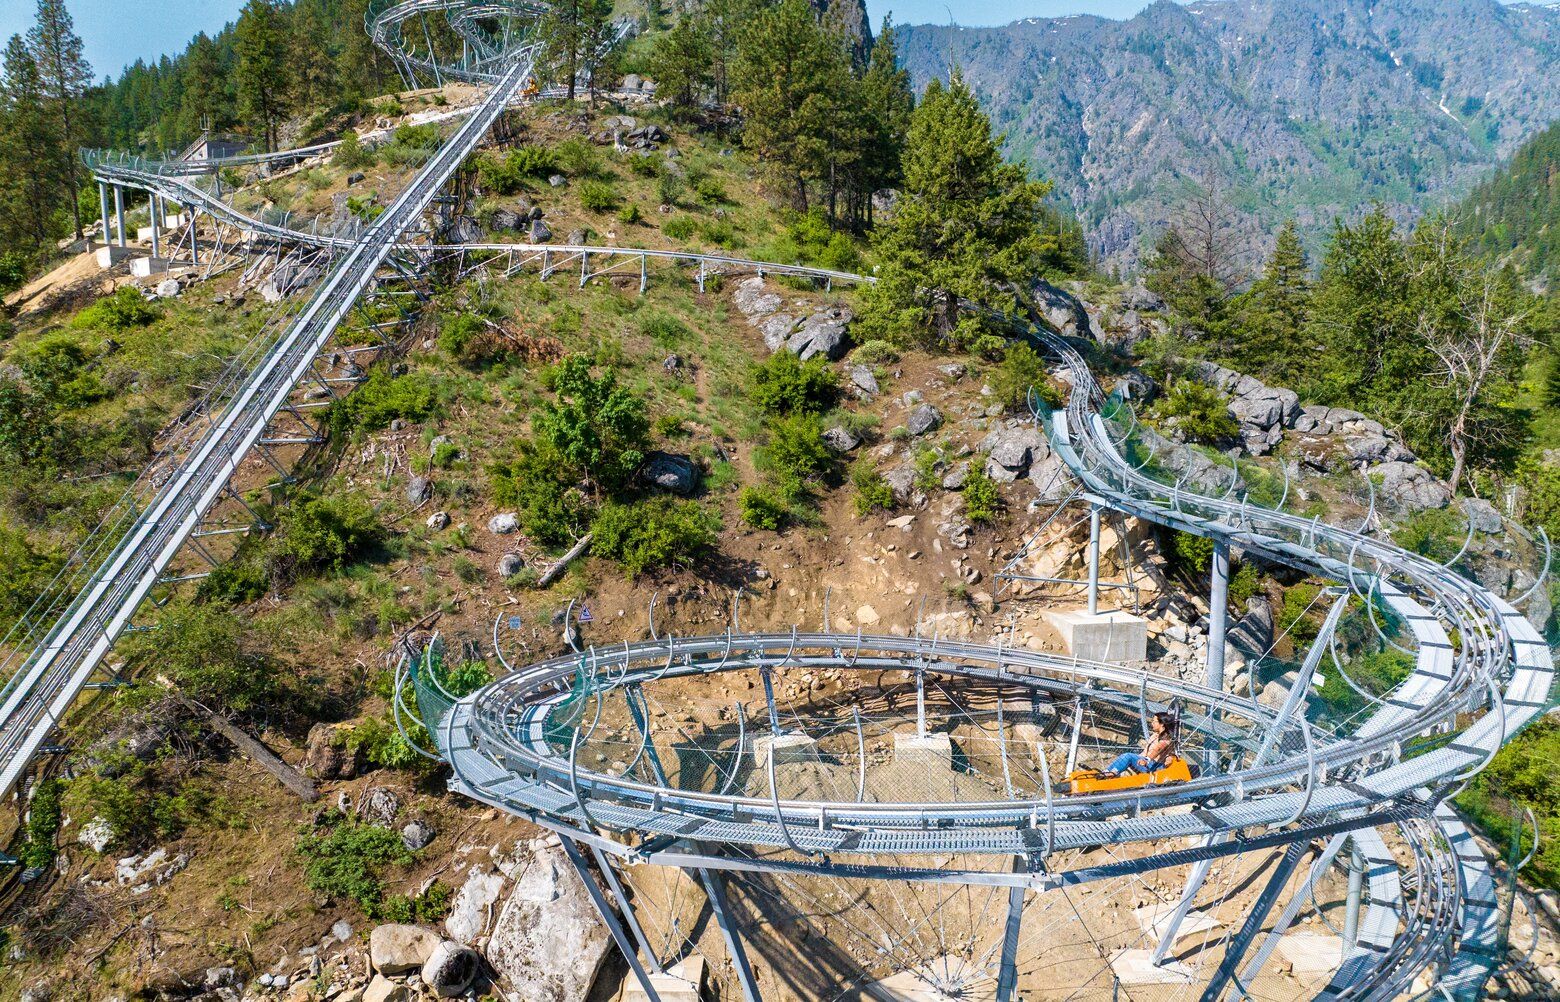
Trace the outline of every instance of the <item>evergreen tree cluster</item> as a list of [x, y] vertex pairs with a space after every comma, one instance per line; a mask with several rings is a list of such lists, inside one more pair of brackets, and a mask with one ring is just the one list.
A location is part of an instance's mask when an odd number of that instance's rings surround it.
[[1472, 193], [1461, 208], [1459, 228], [1483, 249], [1494, 254], [1511, 257], [1531, 274], [1546, 277], [1551, 285], [1560, 281], [1560, 121], [1523, 144], [1506, 167]]
[[1188, 241], [1173, 227], [1161, 238], [1149, 263], [1147, 284], [1167, 301], [1174, 333], [1149, 351], [1155, 362], [1168, 372], [1189, 358], [1208, 358], [1298, 392], [1305, 401], [1360, 410], [1400, 429], [1411, 449], [1460, 488], [1477, 471], [1511, 471], [1527, 437], [1532, 415], [1519, 404], [1521, 381], [1531, 351], [1551, 342], [1553, 319], [1513, 271], [1481, 254], [1446, 217], [1433, 217], [1404, 233], [1380, 206], [1356, 222], [1336, 221], [1316, 276], [1293, 223], [1284, 227], [1261, 275], [1236, 289], [1223, 286], [1184, 249]]

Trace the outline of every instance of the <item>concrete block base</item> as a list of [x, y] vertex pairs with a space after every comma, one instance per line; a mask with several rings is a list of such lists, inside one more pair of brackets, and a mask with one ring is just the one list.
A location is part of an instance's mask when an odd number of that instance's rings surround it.
[[139, 257], [131, 261], [130, 271], [133, 276], [143, 278], [166, 273], [170, 270], [170, 262], [167, 258], [145, 257]]
[[1332, 978], [1341, 964], [1343, 953], [1343, 940], [1336, 936], [1306, 932], [1288, 933], [1279, 939], [1277, 951], [1283, 963], [1287, 963], [1294, 978], [1305, 987], [1320, 987]]
[[1118, 980], [1125, 985], [1165, 985], [1190, 983], [1193, 977], [1193, 970], [1185, 964], [1169, 961], [1156, 968], [1151, 962], [1152, 949], [1130, 949], [1117, 952], [1110, 961], [1111, 967]]
[[767, 736], [754, 739], [754, 750], [755, 768], [767, 770], [772, 755], [776, 766], [795, 763], [822, 761], [815, 738], [799, 733], [782, 734], [777, 737]]
[[949, 956], [932, 960], [921, 969], [903, 971], [865, 986], [862, 998], [876, 1002], [990, 1002], [995, 999], [995, 980], [991, 973], [976, 967], [961, 957]]
[[94, 252], [99, 266], [104, 269], [112, 268], [133, 254], [132, 248], [110, 245], [99, 248]]
[[912, 733], [894, 733], [894, 756], [896, 761], [909, 762], [941, 770], [952, 769], [952, 748], [950, 735], [943, 733], [928, 734], [923, 737]]
[[[1134, 917], [1143, 931], [1157, 942], [1162, 938], [1177, 906], [1173, 903], [1163, 903], [1148, 906], [1134, 910]], [[1188, 912], [1178, 927], [1176, 938], [1177, 942], [1188, 937], [1206, 934], [1220, 928], [1223, 923], [1203, 912], [1193, 910]]]
[[[678, 962], [661, 974], [651, 974], [649, 978], [661, 1002], [701, 1002], [705, 978], [705, 963], [703, 957], [690, 957]], [[625, 979], [625, 989], [622, 996], [623, 1002], [648, 1002], [649, 997], [636, 977], [630, 976]]]
[[1070, 654], [1082, 660], [1113, 663], [1147, 661], [1147, 622], [1140, 617], [1121, 611], [1108, 612], [1091, 615], [1083, 610], [1066, 610], [1047, 613], [1047, 619], [1059, 633]]
[[141, 242], [149, 244], [155, 234], [160, 236], [170, 232], [170, 227], [165, 226], [160, 229], [155, 229], [151, 226], [143, 226], [136, 229], [136, 239]]

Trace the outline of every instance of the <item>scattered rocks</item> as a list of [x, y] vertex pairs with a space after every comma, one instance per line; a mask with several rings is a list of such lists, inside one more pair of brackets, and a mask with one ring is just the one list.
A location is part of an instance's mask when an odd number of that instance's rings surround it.
[[933, 406], [929, 404], [922, 404], [912, 411], [907, 420], [907, 426], [912, 434], [919, 437], [937, 429], [943, 422], [942, 414]]
[[93, 851], [102, 854], [115, 837], [114, 829], [105, 819], [98, 817], [83, 825], [77, 836], [78, 843], [87, 847]]
[[433, 493], [433, 486], [431, 480], [426, 477], [413, 475], [409, 480], [405, 492], [406, 500], [413, 505], [419, 505], [431, 500]]
[[507, 579], [519, 573], [525, 566], [525, 561], [519, 553], [511, 552], [506, 552], [499, 559], [496, 565], [496, 571], [499, 577]]
[[489, 532], [498, 535], [507, 535], [517, 532], [519, 527], [517, 513], [501, 513], [490, 518], [487, 524]]
[[448, 527], [450, 523], [450, 517], [447, 512], [442, 511], [438, 511], [429, 516], [426, 522], [427, 527], [434, 531], [441, 531]]
[[955, 382], [963, 378], [967, 371], [966, 366], [960, 363], [951, 363], [938, 366], [938, 371], [951, 382]]
[[[772, 351], [788, 350], [804, 360], [820, 356], [831, 361], [841, 358], [848, 347], [848, 327], [855, 315], [845, 306], [833, 306], [814, 312], [799, 320], [798, 313], [782, 312], [783, 300], [779, 295], [768, 290], [762, 278], [755, 276], [740, 282], [733, 295], [733, 302], [751, 325], [762, 332], [766, 346]], [[802, 311], [811, 308], [807, 303], [799, 303]]]
[[180, 283], [174, 279], [166, 279], [156, 285], [154, 291], [157, 298], [162, 299], [175, 298], [179, 296], [182, 290]]
[[145, 855], [136, 855], [122, 858], [117, 861], [115, 869], [115, 879], [119, 885], [130, 887], [132, 894], [144, 894], [156, 887], [164, 884], [186, 868], [191, 858], [188, 852], [170, 856], [166, 848], [158, 848]]
[[700, 477], [699, 466], [690, 458], [683, 455], [661, 452], [652, 452], [639, 473], [643, 481], [661, 489], [683, 496], [692, 495], [697, 489]]
[[552, 174], [547, 179], [548, 185], [555, 188], [564, 187], [567, 183], [567, 179], [563, 176], [559, 174]]
[[468, 947], [446, 940], [437, 945], [421, 967], [421, 979], [423, 984], [437, 996], [443, 998], [455, 997], [463, 992], [474, 980], [481, 966], [481, 959], [477, 953]]
[[847, 371], [847, 377], [854, 392], [859, 396], [869, 400], [877, 395], [880, 391], [878, 382], [871, 369], [867, 366], [858, 364], [850, 366]]
[[962, 461], [954, 466], [943, 478], [941, 482], [944, 489], [952, 491], [962, 489], [968, 478], [971, 471], [971, 464], [967, 461]]
[[365, 791], [360, 800], [357, 812], [359, 818], [370, 823], [389, 828], [400, 810], [399, 797], [390, 789], [383, 787], [374, 787]]
[[549, 225], [543, 219], [537, 218], [531, 220], [529, 232], [529, 243], [547, 243], [553, 239], [553, 233]]
[[406, 986], [382, 976], [376, 976], [363, 991], [361, 998], [363, 1002], [411, 1002], [412, 996], [409, 990]]
[[372, 930], [369, 940], [370, 964], [379, 974], [391, 976], [404, 974], [421, 969], [441, 942], [441, 938], [434, 932], [419, 926], [407, 924], [383, 924]]

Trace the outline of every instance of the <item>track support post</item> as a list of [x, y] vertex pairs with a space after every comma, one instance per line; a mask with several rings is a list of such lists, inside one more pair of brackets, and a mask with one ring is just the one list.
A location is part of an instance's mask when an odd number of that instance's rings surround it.
[[561, 845], [585, 887], [615, 943], [626, 960], [650, 1002], [661, 1002], [658, 992], [648, 973], [640, 961], [634, 944], [629, 938], [616, 914], [592, 876], [584, 858], [577, 845], [570, 838], [561, 838]]

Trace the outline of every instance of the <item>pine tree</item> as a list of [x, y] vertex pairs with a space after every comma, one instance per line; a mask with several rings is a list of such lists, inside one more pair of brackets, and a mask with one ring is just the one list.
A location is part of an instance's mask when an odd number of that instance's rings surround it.
[[890, 18], [885, 17], [860, 85], [861, 111], [867, 130], [863, 160], [862, 185], [868, 220], [871, 215], [871, 196], [878, 190], [897, 187], [901, 178], [901, 161], [905, 140], [915, 103], [908, 71], [897, 66], [896, 33]]
[[38, 0], [36, 21], [28, 36], [28, 44], [56, 119], [61, 142], [57, 155], [61, 158], [64, 177], [69, 190], [66, 195], [73, 213], [75, 237], [79, 240], [82, 235], [82, 219], [76, 195], [80, 186], [77, 152], [87, 131], [83, 119], [83, 96], [92, 83], [92, 69], [84, 57], [82, 40], [75, 32], [72, 17], [62, 0]]
[[59, 152], [62, 140], [57, 119], [49, 107], [44, 82], [30, 50], [20, 35], [13, 35], [6, 47], [0, 65], [0, 239], [6, 244], [18, 244], [34, 252], [43, 250], [56, 234], [55, 209], [67, 182]]
[[208, 128], [217, 129], [227, 124], [227, 80], [223, 70], [218, 45], [203, 33], [196, 36], [188, 48], [180, 70], [183, 81], [183, 94], [179, 117], [181, 134], [186, 138], [193, 138], [202, 130]]
[[703, 95], [714, 83], [714, 56], [706, 22], [692, 11], [684, 9], [670, 30], [657, 38], [649, 58], [648, 73], [656, 82], [658, 96], [671, 102], [674, 109], [686, 111], [696, 108]]
[[960, 299], [1009, 310], [1017, 306], [1010, 288], [1027, 281], [1040, 245], [1037, 222], [1049, 184], [1029, 180], [1022, 166], [1003, 162], [1000, 143], [969, 87], [957, 72], [947, 86], [933, 79], [912, 115], [903, 160], [903, 191], [892, 218], [876, 230], [874, 244], [880, 263], [878, 284], [869, 291], [862, 321], [864, 336], [898, 341], [934, 339], [977, 351], [994, 351], [1004, 342], [996, 322], [978, 314], [960, 314]]
[[287, 97], [291, 88], [286, 30], [282, 15], [274, 0], [248, 0], [238, 20], [235, 32], [236, 66], [235, 74], [241, 115], [262, 133], [267, 151], [276, 149], [278, 126], [287, 109]]
[[377, 94], [384, 89], [387, 76], [383, 53], [372, 41], [365, 27], [365, 16], [371, 0], [338, 0], [341, 11], [334, 23], [341, 36], [337, 69], [342, 88], [346, 97], [361, 99]]
[[327, 26], [327, 17], [321, 0], [297, 0], [292, 13], [291, 33], [292, 37], [292, 64], [296, 98], [303, 106], [316, 108], [333, 104], [338, 88], [336, 64], [332, 55]]
[[717, 104], [724, 105], [729, 99], [734, 86], [733, 79], [744, 34], [749, 24], [758, 12], [758, 0], [703, 0], [696, 16], [711, 43], [713, 85]]
[[614, 80], [617, 74], [618, 59], [621, 54], [616, 27], [613, 21], [614, 0], [585, 0], [582, 4], [579, 37], [580, 50], [578, 64], [587, 78], [590, 98], [593, 105], [599, 91]]
[[840, 159], [852, 152], [852, 138], [844, 120], [850, 104], [851, 79], [847, 55], [839, 40], [820, 25], [809, 0], [784, 0], [779, 5], [755, 17], [745, 32], [734, 70], [734, 99], [744, 112], [743, 143], [767, 165], [782, 187], [789, 189], [793, 206], [804, 213], [809, 205], [808, 182], [832, 177]]
[[1271, 378], [1272, 382], [1287, 386], [1297, 373], [1294, 363], [1302, 332], [1310, 313], [1312, 289], [1309, 258], [1299, 238], [1296, 225], [1291, 219], [1281, 230], [1262, 277], [1233, 305], [1240, 331], [1230, 337], [1229, 357], [1240, 371]]
[[575, 97], [580, 65], [580, 57], [585, 9], [593, 0], [554, 0], [537, 23], [536, 32], [542, 46], [541, 61], [549, 67], [554, 80], [561, 76], [566, 90], [566, 98], [572, 102]]

